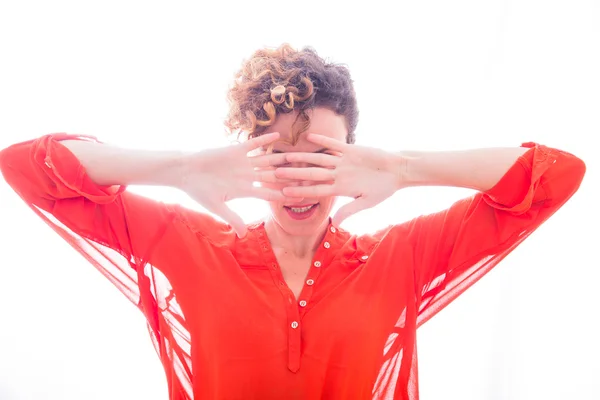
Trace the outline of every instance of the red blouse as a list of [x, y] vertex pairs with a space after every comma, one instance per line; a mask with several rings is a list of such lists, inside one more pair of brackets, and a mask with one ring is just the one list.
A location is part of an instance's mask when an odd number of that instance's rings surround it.
[[55, 134], [11, 146], [0, 153], [0, 167], [7, 182], [33, 210], [123, 292], [144, 313], [156, 348], [165, 369], [171, 399], [418, 399], [416, 329], [483, 276], [575, 194], [585, 173], [585, 163], [571, 154], [531, 143], [522, 145], [531, 149], [521, 156], [493, 189], [456, 202], [448, 209], [381, 230], [375, 234], [358, 236], [330, 226], [316, 253], [298, 301], [286, 285], [262, 223], [251, 225], [247, 236], [240, 240], [226, 223], [177, 205], [168, 205], [125, 191], [124, 187], [103, 187], [93, 183], [78, 160], [58, 141], [66, 139], [96, 140], [90, 137]]

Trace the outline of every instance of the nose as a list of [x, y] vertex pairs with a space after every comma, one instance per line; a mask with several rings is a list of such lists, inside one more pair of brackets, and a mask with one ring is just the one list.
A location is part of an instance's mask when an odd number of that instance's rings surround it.
[[290, 199], [289, 203], [292, 204], [302, 204], [304, 202], [304, 198], [292, 198], [294, 199]]
[[[289, 181], [291, 182], [287, 182], [285, 186], [293, 187], [298, 186], [305, 186], [306, 181]], [[302, 197], [298, 198], [294, 197], [296, 198], [291, 198], [289, 199], [289, 203], [294, 204], [301, 204], [304, 200], [305, 198]]]
[[[287, 186], [309, 186], [314, 183], [310, 181], [292, 181], [287, 184]], [[299, 168], [303, 168], [308, 167], [311, 165], [309, 163], [297, 162], [295, 163], [291, 163], [290, 167]], [[296, 204], [301, 204], [305, 199], [306, 198], [295, 198], [289, 202]]]

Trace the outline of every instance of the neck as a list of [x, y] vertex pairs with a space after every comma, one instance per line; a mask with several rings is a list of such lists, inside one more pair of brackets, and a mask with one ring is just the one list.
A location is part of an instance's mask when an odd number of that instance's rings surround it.
[[265, 229], [268, 237], [274, 250], [282, 250], [289, 254], [299, 258], [312, 257], [320, 244], [324, 236], [329, 225], [329, 218], [324, 221], [319, 228], [307, 235], [294, 235], [287, 232], [270, 216], [265, 222]]

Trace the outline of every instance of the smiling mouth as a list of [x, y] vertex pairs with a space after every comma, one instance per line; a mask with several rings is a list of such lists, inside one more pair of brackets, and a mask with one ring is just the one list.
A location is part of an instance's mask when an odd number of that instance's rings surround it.
[[284, 208], [285, 208], [292, 211], [292, 212], [299, 213], [304, 213], [311, 210], [313, 208], [319, 204], [317, 203], [311, 205], [291, 206], [284, 206]]
[[297, 220], [310, 220], [312, 216], [316, 214], [319, 206], [319, 202], [315, 204], [304, 205], [284, 206], [284, 208], [290, 219]]

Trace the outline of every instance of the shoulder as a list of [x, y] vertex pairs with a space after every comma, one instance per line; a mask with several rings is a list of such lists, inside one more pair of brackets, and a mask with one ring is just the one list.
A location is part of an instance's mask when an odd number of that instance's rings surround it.
[[406, 239], [408, 235], [410, 221], [407, 223], [389, 225], [370, 233], [367, 233], [354, 236], [356, 242], [359, 247], [372, 251], [376, 248], [382, 245], [387, 245], [387, 243], [401, 241]]
[[407, 230], [405, 225], [390, 225], [372, 232], [359, 234], [354, 234], [340, 229], [340, 237], [344, 243], [340, 243], [344, 253], [347, 257], [358, 258], [364, 260], [368, 259], [374, 253], [382, 250], [385, 251], [394, 248], [400, 249], [404, 246], [400, 244], [407, 241]]
[[172, 216], [172, 228], [181, 231], [187, 231], [206, 240], [216, 246], [225, 247], [229, 247], [235, 242], [237, 235], [230, 225], [218, 219], [209, 213], [188, 208], [179, 204], [170, 204], [167, 206]]

